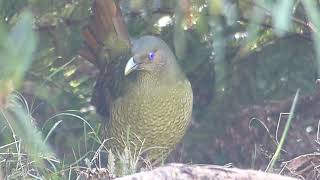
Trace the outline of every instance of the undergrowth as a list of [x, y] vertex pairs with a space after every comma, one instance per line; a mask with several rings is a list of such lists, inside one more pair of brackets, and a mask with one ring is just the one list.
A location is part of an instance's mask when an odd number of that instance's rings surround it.
[[[46, 122], [66, 116], [70, 116], [84, 122], [84, 129], [90, 129], [83, 132], [87, 142], [84, 143], [90, 144], [92, 140], [99, 145], [96, 149], [92, 148], [83, 153], [79, 150], [72, 150], [75, 161], [71, 162], [57, 155], [47, 141], [53, 133], [64, 120], [60, 120], [54, 123], [46, 135], [42, 134], [34, 120], [30, 109], [24, 97], [18, 93], [14, 93], [8, 97], [6, 105], [1, 108], [1, 131], [6, 138], [7, 143], [0, 146], [0, 179], [74, 179], [86, 176], [98, 169], [99, 171], [103, 170], [107, 173], [108, 177], [116, 177], [134, 173], [143, 166], [147, 169], [153, 169], [151, 164], [147, 159], [141, 158], [142, 150], [141, 146], [132, 151], [131, 143], [126, 144], [122, 153], [118, 152], [114, 153], [106, 147], [109, 139], [102, 140], [96, 131], [87, 120], [74, 113], [68, 112], [62, 112], [48, 119]], [[6, 142], [3, 140], [1, 143]]]

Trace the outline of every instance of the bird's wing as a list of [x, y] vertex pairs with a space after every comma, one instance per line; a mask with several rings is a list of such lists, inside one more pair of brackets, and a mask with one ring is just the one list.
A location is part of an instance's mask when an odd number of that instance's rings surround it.
[[94, 0], [92, 6], [92, 15], [87, 26], [83, 30], [83, 34], [85, 41], [84, 47], [79, 51], [80, 55], [91, 62], [100, 70], [92, 96], [92, 104], [96, 106], [97, 111], [104, 119], [108, 119], [110, 106], [113, 100], [120, 96], [125, 88], [120, 83], [124, 77], [123, 72], [124, 64], [128, 58], [130, 42], [128, 32], [118, 4], [113, 0]]

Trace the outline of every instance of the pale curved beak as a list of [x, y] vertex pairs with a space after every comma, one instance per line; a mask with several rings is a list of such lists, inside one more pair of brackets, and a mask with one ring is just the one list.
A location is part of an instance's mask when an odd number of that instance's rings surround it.
[[134, 62], [133, 57], [131, 57], [128, 61], [125, 67], [124, 75], [126, 76], [132, 72], [133, 71], [137, 69], [138, 68], [138, 64]]

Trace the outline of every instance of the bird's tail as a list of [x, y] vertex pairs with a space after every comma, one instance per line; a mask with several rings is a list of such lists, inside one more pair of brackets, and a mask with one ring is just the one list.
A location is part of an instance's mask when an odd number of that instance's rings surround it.
[[[84, 47], [80, 51], [80, 55], [91, 62], [95, 65], [100, 69], [106, 63], [101, 57], [102, 54], [112, 53], [113, 48], [118, 48], [114, 46], [118, 46], [120, 42], [128, 47], [130, 44], [128, 32], [127, 28], [122, 15], [118, 4], [113, 0], [94, 0], [92, 6], [92, 14], [89, 21], [88, 25], [84, 27], [82, 33], [85, 40]], [[111, 58], [110, 54], [107, 55]]]

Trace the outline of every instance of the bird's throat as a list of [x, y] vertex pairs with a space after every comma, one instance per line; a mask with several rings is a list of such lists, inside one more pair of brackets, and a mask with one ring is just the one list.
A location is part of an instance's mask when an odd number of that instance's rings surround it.
[[[169, 86], [175, 84], [183, 79], [185, 79], [181, 77], [171, 73], [163, 73], [159, 74], [151, 73], [146, 71], [142, 71], [138, 73], [136, 78], [135, 80], [141, 87], [142, 88], [158, 88], [162, 86]], [[180, 78], [177, 78], [178, 77]]]

